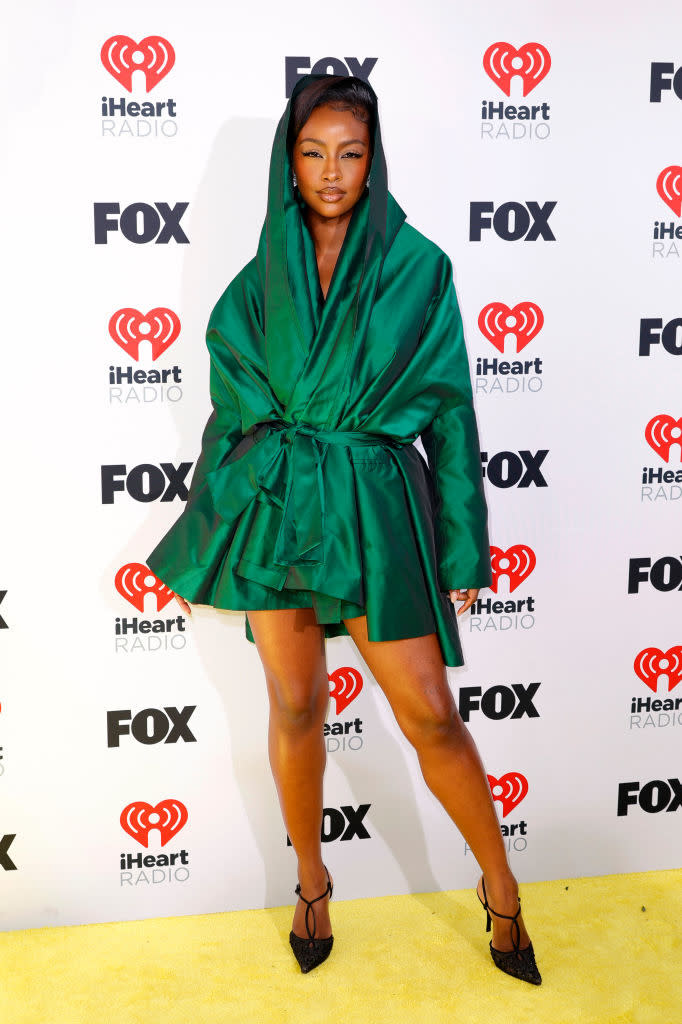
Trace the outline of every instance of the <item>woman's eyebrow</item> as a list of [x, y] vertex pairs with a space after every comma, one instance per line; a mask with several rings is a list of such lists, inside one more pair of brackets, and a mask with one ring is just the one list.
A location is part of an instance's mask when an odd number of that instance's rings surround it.
[[[301, 145], [302, 144], [307, 142], [311, 142], [322, 146], [326, 146], [326, 143], [321, 140], [313, 138], [308, 137], [300, 140]], [[354, 144], [366, 145], [365, 141], [358, 139], [351, 139], [343, 141], [340, 145], [343, 146]]]

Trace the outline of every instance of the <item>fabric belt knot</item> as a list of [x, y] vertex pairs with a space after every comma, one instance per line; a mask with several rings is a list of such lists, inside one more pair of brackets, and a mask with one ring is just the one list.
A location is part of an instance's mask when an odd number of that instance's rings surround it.
[[274, 547], [273, 560], [277, 566], [304, 566], [317, 565], [325, 562], [325, 529], [326, 505], [323, 467], [329, 444], [399, 447], [412, 442], [417, 437], [402, 438], [359, 431], [334, 431], [320, 430], [308, 424], [279, 421], [269, 421], [260, 425], [252, 436], [255, 443], [275, 431], [280, 439], [271, 457], [261, 466], [256, 478], [257, 485], [264, 498], [282, 509], [282, 517]]
[[322, 473], [325, 452], [317, 442], [315, 429], [305, 424], [289, 424], [272, 422], [262, 426], [277, 432], [280, 440], [271, 458], [262, 466], [257, 476], [257, 483], [263, 496], [282, 510], [282, 516], [274, 548], [273, 559], [275, 564], [281, 566], [311, 565], [324, 562], [324, 550], [325, 496]]

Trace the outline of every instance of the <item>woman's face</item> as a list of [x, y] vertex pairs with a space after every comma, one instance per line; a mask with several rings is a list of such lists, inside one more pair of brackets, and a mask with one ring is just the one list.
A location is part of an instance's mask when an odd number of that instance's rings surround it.
[[370, 168], [370, 142], [368, 125], [356, 118], [350, 110], [336, 110], [327, 104], [316, 108], [302, 128], [293, 147], [292, 160], [301, 196], [311, 210], [326, 220], [342, 217], [350, 212], [363, 193]]

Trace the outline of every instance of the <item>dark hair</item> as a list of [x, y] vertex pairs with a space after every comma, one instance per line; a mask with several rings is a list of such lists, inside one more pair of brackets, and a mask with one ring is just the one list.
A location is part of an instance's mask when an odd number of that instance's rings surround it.
[[328, 104], [337, 110], [350, 110], [357, 119], [368, 125], [370, 140], [370, 151], [373, 147], [374, 131], [378, 114], [377, 96], [371, 86], [363, 80], [354, 76], [334, 76], [330, 75], [309, 84], [296, 95], [293, 101], [287, 136], [287, 150], [291, 160], [295, 140], [316, 107]]

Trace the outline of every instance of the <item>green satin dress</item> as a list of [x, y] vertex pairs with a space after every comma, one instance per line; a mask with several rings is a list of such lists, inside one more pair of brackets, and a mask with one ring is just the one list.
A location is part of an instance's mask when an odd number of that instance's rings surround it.
[[[366, 614], [370, 641], [384, 641], [437, 633], [446, 666], [463, 665], [456, 615], [448, 590], [484, 586], [492, 580], [478, 436], [461, 320], [448, 255], [406, 222], [404, 213], [387, 188], [386, 168], [378, 124], [368, 190], [354, 208], [325, 300], [322, 296], [313, 242], [302, 216], [303, 202], [293, 188], [286, 142], [291, 99], [276, 130], [270, 166], [267, 214], [256, 255], [230, 283], [212, 311], [207, 330], [212, 405], [184, 511], [148, 557], [147, 564], [167, 586], [190, 602], [234, 610], [313, 607], [327, 637], [349, 635], [342, 619]], [[412, 442], [420, 435], [429, 465]], [[302, 77], [292, 95], [316, 77]], [[246, 638], [254, 640], [246, 617]]]

